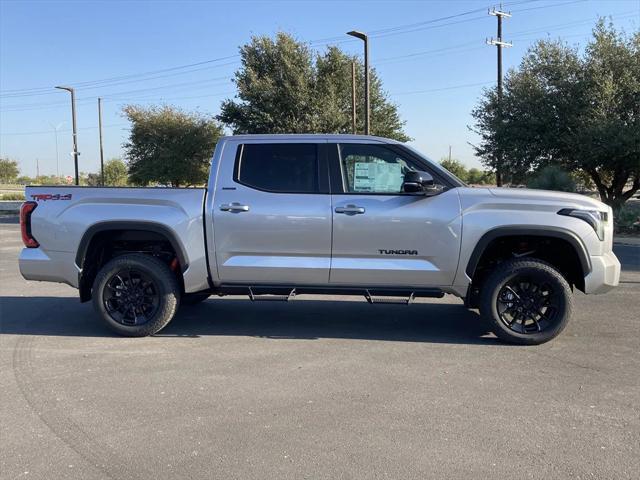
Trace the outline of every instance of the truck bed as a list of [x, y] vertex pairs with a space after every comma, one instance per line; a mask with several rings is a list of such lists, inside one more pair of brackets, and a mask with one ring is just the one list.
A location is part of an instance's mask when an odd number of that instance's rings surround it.
[[26, 249], [22, 254], [30, 258], [22, 258], [23, 272], [26, 278], [63, 282], [78, 288], [78, 275], [81, 271], [78, 257], [82, 244], [87, 238], [87, 233], [99, 230], [102, 223], [109, 223], [110, 227], [120, 224], [125, 228], [145, 227], [152, 224], [172, 235], [183, 257], [183, 272], [186, 292], [207, 288], [208, 274], [204, 244], [203, 207], [206, 188], [136, 188], [57, 186], [28, 186], [25, 191], [25, 200], [37, 202], [37, 206], [31, 215], [31, 232], [41, 247], [34, 249]]

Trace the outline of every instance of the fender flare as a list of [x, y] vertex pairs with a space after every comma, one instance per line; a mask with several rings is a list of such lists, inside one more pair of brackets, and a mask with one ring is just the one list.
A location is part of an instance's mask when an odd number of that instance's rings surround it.
[[104, 231], [113, 230], [123, 230], [146, 231], [152, 232], [165, 236], [176, 253], [183, 273], [188, 266], [188, 258], [182, 244], [173, 230], [165, 225], [154, 222], [140, 221], [106, 221], [97, 223], [88, 228], [83, 235], [78, 248], [75, 259], [76, 266], [82, 271], [90, 243], [96, 234]]
[[558, 238], [566, 241], [571, 245], [579, 259], [583, 272], [585, 276], [591, 272], [591, 262], [585, 246], [581, 239], [574, 233], [568, 230], [558, 227], [546, 226], [507, 226], [505, 227], [498, 227], [488, 231], [482, 236], [476, 245], [470, 257], [465, 270], [468, 277], [472, 279], [482, 255], [490, 243], [499, 238], [509, 236], [526, 236], [549, 237]]

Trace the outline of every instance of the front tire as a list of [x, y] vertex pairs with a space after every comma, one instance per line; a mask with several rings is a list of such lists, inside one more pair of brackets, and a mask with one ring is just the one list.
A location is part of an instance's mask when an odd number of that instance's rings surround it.
[[180, 288], [176, 278], [167, 265], [158, 259], [149, 255], [139, 254], [126, 254], [115, 258], [106, 263], [98, 273], [94, 281], [92, 292], [94, 307], [109, 328], [124, 336], [137, 337], [152, 335], [158, 332], [168, 324], [176, 313], [180, 299]]
[[571, 289], [565, 278], [552, 265], [537, 259], [513, 259], [500, 263], [486, 279], [480, 293], [480, 313], [488, 321], [497, 337], [506, 342], [523, 345], [535, 345], [544, 343], [558, 336], [568, 323], [572, 312], [572, 294]]

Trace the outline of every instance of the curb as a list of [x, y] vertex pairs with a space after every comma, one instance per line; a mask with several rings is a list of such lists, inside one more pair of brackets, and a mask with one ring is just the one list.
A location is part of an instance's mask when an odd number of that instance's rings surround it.
[[632, 246], [640, 246], [640, 236], [628, 235], [623, 234], [623, 235], [614, 235], [613, 242], [614, 244]]
[[23, 202], [24, 201], [0, 200], [0, 214], [19, 214], [20, 208]]

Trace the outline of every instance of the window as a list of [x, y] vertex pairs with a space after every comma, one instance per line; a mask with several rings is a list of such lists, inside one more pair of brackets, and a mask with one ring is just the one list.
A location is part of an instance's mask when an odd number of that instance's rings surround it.
[[394, 194], [401, 193], [404, 176], [407, 171], [418, 170], [410, 162], [394, 151], [383, 146], [368, 144], [341, 144], [339, 147], [343, 178], [346, 193], [383, 193]]
[[319, 191], [318, 182], [318, 164], [317, 145], [313, 144], [246, 144], [241, 146], [240, 158], [237, 167], [236, 179], [240, 183], [261, 190], [284, 193], [315, 193]]

